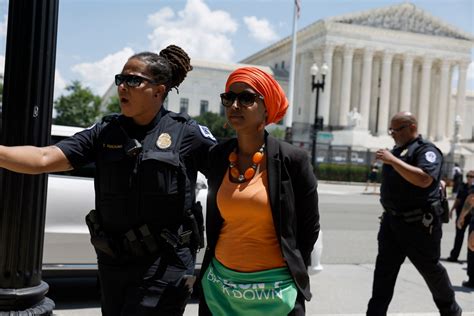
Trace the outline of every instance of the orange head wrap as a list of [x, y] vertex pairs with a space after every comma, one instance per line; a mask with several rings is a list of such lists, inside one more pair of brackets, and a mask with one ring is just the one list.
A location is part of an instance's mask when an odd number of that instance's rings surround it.
[[261, 70], [255, 67], [243, 67], [237, 69], [231, 73], [226, 83], [225, 91], [228, 92], [231, 85], [236, 82], [241, 82], [247, 84], [264, 97], [264, 102], [267, 113], [267, 124], [276, 123], [282, 119], [285, 114], [288, 107], [288, 101], [283, 90], [276, 80], [272, 76]]

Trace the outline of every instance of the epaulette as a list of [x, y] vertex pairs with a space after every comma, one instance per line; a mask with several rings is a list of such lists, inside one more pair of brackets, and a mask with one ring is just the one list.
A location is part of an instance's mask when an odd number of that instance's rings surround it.
[[107, 115], [103, 117], [102, 118], [102, 123], [108, 123], [116, 121], [118, 121], [120, 114], [114, 113], [112, 114]]
[[185, 122], [190, 121], [191, 119], [189, 115], [185, 113], [179, 113], [171, 112], [172, 111], [168, 112], [168, 116], [169, 116], [174, 119]]

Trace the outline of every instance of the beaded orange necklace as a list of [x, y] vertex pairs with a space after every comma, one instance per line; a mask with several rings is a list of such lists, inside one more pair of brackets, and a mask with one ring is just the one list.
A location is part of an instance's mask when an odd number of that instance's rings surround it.
[[247, 181], [253, 178], [256, 172], [257, 168], [263, 159], [264, 154], [265, 144], [263, 144], [258, 151], [253, 154], [252, 159], [252, 164], [242, 175], [238, 168], [238, 160], [237, 149], [231, 152], [228, 157], [229, 163], [230, 173], [233, 179], [240, 183]]

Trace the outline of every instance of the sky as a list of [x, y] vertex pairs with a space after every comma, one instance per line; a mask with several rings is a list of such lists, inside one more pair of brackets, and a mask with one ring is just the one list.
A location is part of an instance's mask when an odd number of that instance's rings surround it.
[[[64, 88], [74, 80], [78, 80], [98, 95], [103, 95], [113, 80], [113, 75], [120, 72], [123, 65], [132, 54], [147, 50], [158, 51], [172, 43], [183, 47], [192, 58], [219, 61], [237, 62], [283, 38], [292, 34], [294, 0], [59, 0], [58, 36], [56, 57], [55, 98], [64, 93]], [[379, 0], [301, 0], [301, 9], [298, 30], [321, 19], [403, 3], [403, 1]], [[474, 0], [412, 0], [411, 3], [460, 30], [474, 35]], [[8, 0], [0, 0], [0, 74], [4, 69], [7, 26]], [[474, 91], [474, 62], [468, 72], [468, 88]]]

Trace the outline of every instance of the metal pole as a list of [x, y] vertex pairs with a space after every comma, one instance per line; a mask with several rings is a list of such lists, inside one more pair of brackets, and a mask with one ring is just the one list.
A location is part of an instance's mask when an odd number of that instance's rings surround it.
[[312, 162], [314, 169], [317, 165], [317, 156], [316, 158], [317, 152], [317, 138], [318, 130], [320, 127], [318, 123], [318, 116], [319, 98], [320, 88], [323, 92], [324, 90], [325, 80], [325, 76], [323, 73], [322, 77], [322, 81], [320, 83], [319, 79], [316, 83], [315, 80], [316, 76], [312, 74], [312, 82], [311, 86], [313, 92], [316, 88], [315, 112], [313, 128], [313, 132], [312, 147], [311, 156]]
[[[318, 121], [318, 117], [319, 97], [319, 88], [316, 83], [316, 85], [314, 85], [316, 88], [315, 112], [315, 113], [313, 129], [312, 150], [312, 161], [313, 167], [316, 167], [317, 163], [317, 159], [316, 155], [317, 149], [316, 151], [317, 141], [317, 135], [318, 129], [317, 125]], [[314, 79], [313, 77], [313, 81], [314, 83]]]
[[291, 60], [290, 67], [289, 88], [288, 86], [289, 91], [288, 96], [289, 105], [287, 111], [285, 119], [285, 127], [286, 125], [285, 134], [285, 140], [291, 143], [292, 141], [292, 133], [293, 113], [294, 105], [293, 107], [294, 99], [294, 84], [295, 78], [296, 56], [297, 32], [298, 8], [295, 1], [294, 10], [293, 20], [292, 41]]
[[[49, 144], [51, 124], [56, 50], [57, 27], [59, 0], [15, 0], [9, 2], [8, 28], [5, 64], [1, 144], [10, 146], [19, 145], [45, 146]], [[0, 311], [7, 311], [7, 315], [51, 315], [54, 305], [53, 301], [45, 297], [49, 288], [47, 284], [41, 280], [47, 184], [47, 175], [36, 176], [20, 174], [1, 169], [0, 174], [0, 190], [2, 198], [0, 204]]]

